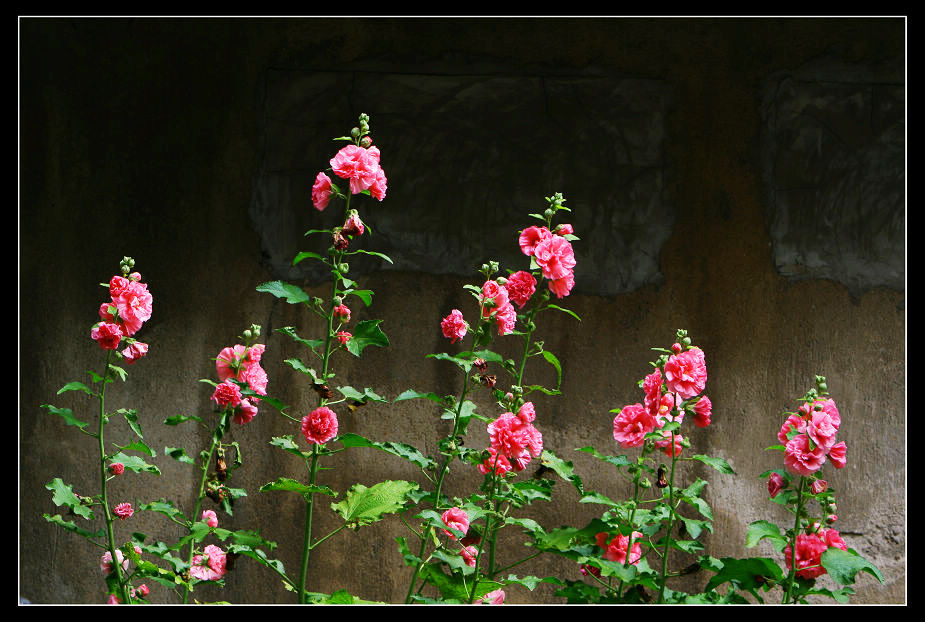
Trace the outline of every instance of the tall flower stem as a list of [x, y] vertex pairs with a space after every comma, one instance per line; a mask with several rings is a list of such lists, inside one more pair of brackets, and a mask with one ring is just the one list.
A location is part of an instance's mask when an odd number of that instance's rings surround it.
[[103, 380], [99, 395], [99, 424], [97, 437], [98, 441], [100, 460], [101, 490], [101, 499], [104, 512], [108, 542], [113, 566], [122, 596], [122, 603], [131, 604], [130, 592], [123, 581], [122, 569], [117, 557], [117, 549], [115, 541], [113, 526], [113, 519], [108, 500], [107, 487], [107, 476], [106, 457], [104, 437], [104, 425], [106, 420], [105, 409], [105, 390], [109, 373], [109, 366], [112, 353], [110, 349], [107, 353], [106, 361], [102, 376]]
[[793, 586], [795, 581], [797, 552], [796, 541], [800, 526], [801, 516], [803, 512], [804, 498], [804, 492], [807, 479], [801, 475], [797, 507], [795, 514], [794, 526], [790, 544], [791, 548], [791, 564], [788, 573], [787, 586], [783, 596], [782, 604], [788, 604], [791, 602]]
[[[677, 454], [675, 446], [675, 438], [674, 429], [671, 432], [671, 444], [672, 458], [668, 490], [669, 492], [669, 513], [666, 531], [664, 550], [663, 549], [659, 586], [658, 603], [663, 603], [667, 577], [667, 569], [672, 526], [675, 513], [673, 492], [674, 488], [675, 468], [677, 461]], [[627, 556], [630, 554], [628, 549]]]

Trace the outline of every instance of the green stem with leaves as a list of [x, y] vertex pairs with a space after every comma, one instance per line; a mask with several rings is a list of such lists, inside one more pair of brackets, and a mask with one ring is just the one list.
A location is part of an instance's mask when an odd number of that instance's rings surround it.
[[790, 544], [791, 550], [791, 564], [788, 572], [787, 585], [783, 597], [782, 604], [789, 604], [791, 601], [796, 572], [797, 554], [796, 540], [800, 527], [801, 516], [803, 512], [805, 487], [807, 479], [801, 475], [798, 496], [798, 501], [795, 516], [793, 531]]
[[[674, 488], [675, 468], [677, 461], [677, 453], [675, 450], [675, 436], [673, 428], [671, 434], [671, 446], [672, 458], [668, 490], [669, 510], [668, 520], [666, 529], [665, 542], [661, 563], [661, 569], [660, 573], [658, 603], [663, 603], [667, 579], [667, 569], [672, 530], [675, 513], [673, 492]], [[627, 557], [631, 554], [628, 548]]]
[[106, 360], [102, 376], [103, 380], [98, 397], [99, 401], [99, 424], [97, 436], [98, 440], [100, 460], [101, 490], [101, 499], [104, 512], [109, 549], [112, 559], [112, 564], [119, 585], [123, 603], [132, 604], [129, 591], [123, 580], [122, 569], [117, 557], [117, 549], [114, 535], [112, 515], [108, 500], [107, 487], [107, 472], [104, 436], [104, 426], [106, 421], [105, 406], [105, 393], [106, 385], [109, 381], [109, 368], [112, 350], [108, 350]]

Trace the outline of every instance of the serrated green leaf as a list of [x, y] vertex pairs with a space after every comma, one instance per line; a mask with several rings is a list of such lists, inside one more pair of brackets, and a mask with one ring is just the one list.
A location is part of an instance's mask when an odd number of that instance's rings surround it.
[[123, 416], [133, 431], [139, 438], [143, 438], [142, 430], [138, 422], [137, 410], [131, 409], [121, 408], [115, 412], [123, 415]]
[[43, 404], [40, 408], [45, 408], [52, 414], [62, 417], [67, 425], [74, 426], [85, 429], [89, 424], [74, 417], [71, 409], [63, 408], [58, 408], [49, 404]]
[[393, 513], [402, 509], [407, 501], [408, 493], [418, 488], [418, 484], [400, 480], [392, 481], [390, 480], [378, 483], [368, 488], [361, 484], [355, 484], [346, 494], [342, 501], [331, 505], [332, 509], [340, 515], [351, 527], [356, 528], [381, 520], [383, 514]]
[[64, 483], [60, 478], [55, 478], [44, 486], [53, 493], [53, 501], [57, 507], [64, 505], [70, 508], [76, 514], [88, 520], [93, 519], [93, 513], [89, 506], [82, 505], [81, 500], [72, 490], [72, 486]]
[[294, 258], [292, 263], [293, 267], [305, 259], [309, 258], [313, 258], [318, 259], [327, 264], [325, 260], [326, 258], [321, 255], [317, 253], [311, 252], [299, 252]]
[[156, 457], [156, 453], [144, 443], [137, 439], [135, 439], [127, 445], [123, 446], [113, 443], [114, 446], [123, 451], [139, 451], [151, 457]]
[[445, 403], [445, 399], [441, 396], [437, 395], [436, 393], [430, 392], [425, 393], [416, 391], [411, 389], [408, 389], [400, 394], [400, 395], [393, 400], [393, 403], [405, 400], [421, 398], [428, 399], [442, 405]]
[[573, 464], [560, 458], [550, 451], [544, 449], [541, 455], [542, 464], [556, 472], [562, 479], [571, 483], [580, 494], [584, 495], [583, 485], [581, 479], [574, 471]]
[[370, 401], [381, 403], [388, 403], [388, 400], [380, 396], [368, 387], [364, 389], [362, 393], [348, 385], [339, 387], [336, 389], [346, 398], [363, 403]]
[[775, 524], [765, 520], [759, 520], [749, 524], [746, 537], [746, 548], [753, 548], [763, 539], [768, 537], [775, 549], [779, 552], [783, 551], [787, 544], [787, 539], [782, 535], [780, 527]]
[[300, 449], [293, 439], [293, 435], [286, 435], [281, 437], [272, 437], [272, 438], [269, 444], [272, 446], [278, 447], [288, 452], [303, 458], [308, 456], [308, 454]]
[[187, 524], [189, 521], [182, 512], [182, 511], [175, 507], [173, 502], [163, 499], [154, 502], [139, 504], [139, 511], [151, 511], [163, 514], [171, 518], [179, 520]]
[[703, 455], [694, 455], [692, 458], [700, 461], [712, 467], [719, 472], [726, 474], [735, 474], [734, 470], [731, 467], [724, 459], [720, 458]]
[[396, 442], [376, 442], [354, 433], [346, 433], [338, 437], [338, 441], [342, 443], [346, 448], [363, 447], [374, 448], [396, 456], [408, 461], [424, 469], [436, 468], [437, 464], [433, 459], [425, 455], [419, 450], [410, 445]]
[[592, 446], [587, 446], [582, 448], [578, 448], [577, 451], [588, 453], [598, 459], [606, 462], [616, 467], [620, 467], [633, 465], [634, 463], [628, 459], [625, 455], [613, 456], [602, 454]]
[[547, 362], [554, 367], [557, 373], [557, 382], [556, 391], [561, 387], [562, 373], [561, 365], [559, 361], [555, 355], [547, 350], [543, 350], [542, 355]]
[[584, 495], [579, 501], [579, 503], [593, 503], [605, 505], [612, 507], [618, 506], [619, 504], [602, 494], [597, 492], [592, 491]]
[[354, 251], [345, 254], [350, 255], [360, 253], [378, 257], [392, 264], [393, 262], [388, 256], [384, 254], [379, 252], [362, 249], [357, 249]]
[[68, 383], [58, 390], [57, 394], [59, 395], [65, 392], [70, 391], [79, 390], [84, 392], [88, 395], [93, 396], [95, 395], [93, 391], [83, 383], [77, 381], [73, 381]]
[[353, 329], [351, 338], [346, 344], [346, 349], [356, 356], [359, 357], [363, 349], [370, 346], [385, 347], [389, 346], [389, 341], [386, 335], [378, 326], [384, 320], [365, 320], [356, 324]]
[[290, 478], [281, 477], [273, 482], [268, 483], [260, 487], [259, 492], [278, 491], [287, 491], [296, 492], [304, 496], [315, 493], [324, 494], [335, 498], [338, 494], [326, 486], [312, 485], [303, 484]]
[[304, 303], [311, 300], [311, 296], [299, 287], [294, 285], [277, 280], [263, 283], [256, 287], [256, 291], [270, 294], [278, 298], [285, 299], [287, 303], [291, 304]]
[[156, 466], [147, 463], [139, 457], [135, 456], [130, 456], [120, 451], [120, 452], [110, 458], [111, 462], [121, 462], [126, 468], [135, 472], [146, 472], [158, 475], [162, 474]]
[[724, 583], [729, 582], [738, 589], [746, 590], [754, 594], [760, 588], [766, 585], [771, 581], [778, 582], [784, 578], [785, 573], [774, 560], [759, 557], [740, 559], [726, 557], [719, 560], [722, 565], [715, 576], [711, 577], [704, 590], [709, 591]]
[[[324, 340], [316, 339], [307, 339], [300, 337], [296, 334], [295, 329], [287, 326], [275, 330], [278, 332], [288, 336], [295, 341], [312, 349], [319, 346], [324, 345]], [[298, 360], [297, 358], [292, 360]]]
[[95, 532], [90, 532], [79, 527], [73, 522], [64, 520], [59, 514], [52, 516], [43, 513], [43, 516], [47, 521], [58, 525], [66, 530], [77, 534], [89, 539], [98, 538], [104, 538], [106, 533], [104, 527]]
[[164, 447], [164, 453], [178, 462], [190, 464], [195, 464], [194, 460], [186, 454], [185, 449], [182, 448]]
[[447, 353], [435, 353], [426, 355], [426, 358], [434, 358], [438, 360], [444, 360], [452, 362], [462, 369], [463, 371], [468, 372], [472, 366], [472, 362], [469, 360], [454, 356]]
[[193, 415], [189, 416], [180, 414], [166, 418], [163, 424], [170, 426], [175, 426], [179, 424], [187, 421], [191, 421], [202, 422], [202, 419], [200, 417]]
[[883, 585], [884, 579], [879, 569], [873, 564], [855, 552], [844, 551], [835, 547], [830, 547], [820, 556], [820, 562], [833, 580], [842, 585], [848, 585], [853, 584], [857, 573], [863, 571], [872, 575]]
[[547, 304], [547, 308], [557, 310], [565, 313], [575, 318], [576, 320], [581, 321], [581, 318], [577, 314], [570, 310], [553, 304]]
[[112, 372], [113, 377], [117, 374], [124, 383], [127, 377], [127, 372], [122, 368], [113, 364], [109, 364], [108, 367], [109, 371]]
[[349, 289], [344, 292], [344, 295], [353, 295], [359, 297], [367, 308], [371, 305], [374, 293], [372, 290], [364, 289], [360, 290], [354, 289]]

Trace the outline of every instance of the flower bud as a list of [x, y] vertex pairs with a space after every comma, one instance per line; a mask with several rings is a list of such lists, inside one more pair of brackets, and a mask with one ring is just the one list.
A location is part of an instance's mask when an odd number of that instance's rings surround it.
[[340, 296], [334, 296], [332, 300], [335, 307], [340, 306], [343, 302], [343, 298]]
[[688, 337], [684, 337], [681, 342], [684, 346], [688, 348], [691, 346], [692, 342], [690, 338]]
[[826, 512], [833, 514], [837, 511], [837, 507], [835, 503], [833, 502], [832, 502], [826, 505]]
[[338, 264], [338, 271], [343, 274], [347, 274], [349, 271], [349, 264], [345, 262]]
[[822, 493], [826, 491], [827, 487], [827, 482], [824, 480], [814, 480], [811, 485], [811, 490], [812, 494], [817, 495]]
[[507, 279], [503, 277], [498, 277], [496, 280], [497, 283], [502, 286], [507, 284]]
[[831, 525], [837, 521], [838, 519], [837, 515], [833, 514], [828, 514], [830, 515], [826, 516], [825, 521], [828, 525]]
[[648, 478], [643, 478], [639, 483], [640, 487], [644, 489], [647, 489], [651, 487], [651, 483]]
[[675, 342], [671, 347], [672, 351], [676, 354], [680, 354], [681, 353], [683, 349], [681, 345], [682, 344]]
[[544, 212], [544, 216], [548, 219], [552, 217], [555, 213], [555, 210], [551, 208], [547, 208]]
[[242, 336], [244, 340], [249, 340], [253, 337], [251, 329], [247, 329], [243, 331]]
[[360, 140], [360, 146], [368, 149], [373, 143], [373, 141], [371, 137], [367, 135], [367, 136], [362, 137]]
[[357, 139], [360, 135], [360, 128], [358, 127], [353, 127], [350, 131], [350, 135], [353, 139]]

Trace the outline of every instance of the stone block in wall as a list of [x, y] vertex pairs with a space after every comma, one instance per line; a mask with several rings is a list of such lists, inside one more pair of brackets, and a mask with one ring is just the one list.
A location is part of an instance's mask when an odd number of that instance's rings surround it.
[[268, 265], [277, 279], [326, 279], [317, 262], [307, 261], [292, 267], [291, 258], [300, 250], [319, 250], [320, 240], [303, 241], [304, 230], [338, 226], [343, 203], [320, 214], [311, 207], [311, 188], [316, 175], [343, 144], [330, 140], [347, 133], [361, 111], [370, 115], [372, 137], [381, 150], [381, 163], [388, 178], [388, 194], [381, 204], [367, 196], [355, 202], [373, 233], [363, 246], [390, 255], [394, 264], [363, 256], [351, 257], [351, 272], [387, 269], [472, 276], [488, 258], [501, 262], [502, 269], [521, 270], [528, 265], [516, 242], [518, 231], [537, 222], [526, 215], [546, 209], [545, 197], [562, 191], [572, 211], [562, 222], [571, 222], [581, 240], [574, 245], [580, 268], [576, 272], [576, 292], [614, 296], [660, 280], [659, 255], [676, 215], [664, 196], [669, 172], [665, 157], [666, 113], [672, 97], [664, 81], [594, 76], [431, 75], [390, 73], [326, 72], [273, 69], [266, 73], [259, 126], [261, 149], [251, 213]]
[[766, 186], [766, 215], [777, 272], [791, 278], [827, 278], [844, 284], [855, 297], [878, 285], [903, 291], [905, 275], [905, 94], [902, 61], [853, 65], [834, 59], [821, 59], [797, 70], [775, 74], [765, 82], [763, 108], [764, 137], [762, 141], [763, 175]]

